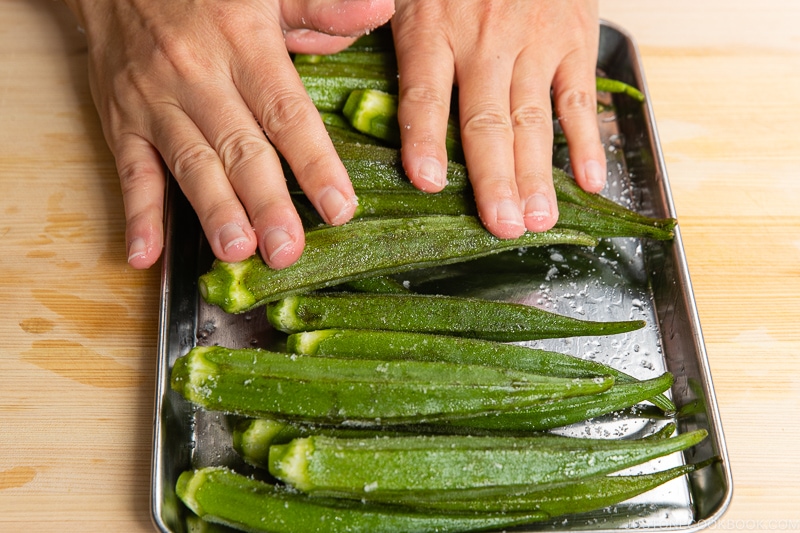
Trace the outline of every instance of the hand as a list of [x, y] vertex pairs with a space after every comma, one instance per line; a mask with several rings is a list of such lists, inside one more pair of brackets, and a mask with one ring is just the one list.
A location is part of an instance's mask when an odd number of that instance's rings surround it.
[[605, 185], [605, 153], [600, 141], [596, 115], [595, 73], [599, 36], [599, 25], [596, 0], [566, 0], [555, 2], [544, 0], [497, 1], [487, 0], [396, 0], [397, 11], [392, 20], [400, 77], [399, 121], [401, 125], [402, 159], [408, 176], [419, 189], [431, 192], [442, 190], [446, 182], [445, 132], [453, 83], [457, 83], [462, 142], [480, 217], [487, 229], [500, 238], [514, 238], [527, 231], [545, 231], [555, 224], [559, 215], [551, 176], [553, 131], [551, 95], [570, 148], [573, 173], [580, 187], [597, 193]]
[[394, 9], [392, 0], [170, 0], [140, 0], [125, 2], [96, 2], [92, 0], [67, 0], [86, 32], [89, 48], [90, 84], [108, 144], [116, 160], [124, 201], [129, 264], [137, 268], [148, 268], [158, 259], [163, 245], [164, 161], [197, 213], [215, 256], [226, 261], [241, 261], [259, 249], [267, 264], [279, 269], [298, 259], [304, 245], [303, 228], [287, 191], [278, 153], [285, 157], [310, 200], [328, 224], [342, 224], [352, 217], [357, 202], [346, 172], [290, 60], [289, 51], [329, 54], [350, 45], [356, 36], [389, 20]]

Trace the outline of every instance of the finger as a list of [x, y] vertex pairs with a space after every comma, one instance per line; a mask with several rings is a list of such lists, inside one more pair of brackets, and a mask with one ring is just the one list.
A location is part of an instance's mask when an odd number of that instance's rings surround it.
[[215, 256], [224, 261], [233, 262], [243, 260], [255, 252], [257, 241], [246, 213], [229, 182], [219, 157], [193, 122], [184, 112], [174, 105], [164, 105], [153, 114], [152, 140], [174, 175], [178, 183], [197, 214]]
[[133, 267], [139, 269], [149, 268], [158, 260], [163, 247], [163, 225], [164, 193], [166, 180], [164, 164], [160, 156], [150, 143], [137, 135], [129, 134], [120, 137], [115, 144], [115, 155], [122, 193], [126, 222], [126, 238], [128, 263]]
[[193, 98], [182, 104], [219, 157], [228, 180], [245, 208], [257, 236], [262, 256], [267, 264], [276, 268], [282, 268], [294, 262], [301, 254], [304, 241], [302, 223], [295, 210], [287, 189], [280, 160], [250, 111], [232, 84], [207, 83], [197, 89]]
[[361, 35], [389, 21], [394, 11], [394, 0], [296, 0], [283, 2], [281, 9], [282, 23], [285, 29], [305, 28], [333, 35], [354, 37]]
[[431, 32], [403, 31], [408, 26], [399, 26], [395, 33], [399, 78], [398, 121], [400, 125], [402, 159], [404, 168], [411, 182], [423, 192], [440, 192], [447, 184], [447, 167], [446, 136], [454, 74], [454, 58], [449, 46], [440, 35]]
[[284, 36], [287, 50], [294, 53], [303, 54], [331, 54], [343, 50], [352, 44], [357, 37], [334, 36], [313, 30], [306, 29], [288, 30]]
[[525, 68], [524, 65], [536, 65], [535, 59], [523, 52], [518, 59], [519, 70], [515, 72], [511, 87], [511, 117], [514, 133], [514, 155], [516, 179], [521, 201], [525, 226], [527, 230], [537, 232], [545, 231], [553, 227], [557, 221], [558, 213], [557, 203], [552, 178], [552, 153], [553, 133], [550, 90], [551, 71], [542, 66], [535, 68]]
[[606, 184], [605, 152], [601, 142], [597, 118], [597, 105], [594, 60], [576, 54], [564, 60], [557, 71], [553, 81], [553, 97], [558, 118], [567, 139], [573, 173], [576, 181], [583, 189], [592, 192], [600, 192]]
[[[284, 57], [264, 53], [250, 55], [234, 72], [234, 81], [246, 104], [258, 119], [269, 140], [285, 158], [310, 201], [328, 224], [339, 225], [351, 219], [357, 205], [355, 193], [346, 171], [321, 120], [318, 112], [306, 92], [288, 55]], [[266, 42], [264, 50], [273, 49], [278, 44]], [[268, 39], [273, 34], [265, 34], [263, 38]]]
[[498, 238], [515, 238], [524, 233], [525, 229], [516, 182], [513, 155], [514, 134], [511, 126], [509, 92], [512, 66], [488, 54], [478, 52], [459, 64], [464, 66], [457, 74], [459, 86], [459, 108], [463, 149], [479, 215], [485, 227]]

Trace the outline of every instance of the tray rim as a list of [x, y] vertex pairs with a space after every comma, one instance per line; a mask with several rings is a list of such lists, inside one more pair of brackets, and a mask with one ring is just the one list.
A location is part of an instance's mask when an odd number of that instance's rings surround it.
[[631, 50], [632, 64], [639, 88], [645, 95], [645, 110], [644, 117], [648, 130], [652, 152], [655, 156], [655, 165], [657, 176], [663, 183], [663, 188], [668, 214], [679, 221], [675, 229], [674, 246], [678, 270], [684, 288], [685, 302], [687, 306], [698, 357], [699, 369], [702, 375], [702, 383], [707, 404], [707, 413], [710, 417], [709, 426], [714, 427], [715, 446], [719, 454], [726, 491], [714, 513], [690, 525], [678, 528], [658, 528], [664, 530], [673, 530], [687, 532], [694, 532], [707, 528], [719, 520], [727, 510], [733, 498], [733, 477], [723, 427], [721, 415], [716, 395], [693, 286], [680, 228], [680, 220], [677, 215], [659, 134], [651, 97], [644, 70], [643, 62], [638, 43], [631, 33], [616, 23], [601, 19], [601, 24], [606, 26], [622, 35], [626, 40]]

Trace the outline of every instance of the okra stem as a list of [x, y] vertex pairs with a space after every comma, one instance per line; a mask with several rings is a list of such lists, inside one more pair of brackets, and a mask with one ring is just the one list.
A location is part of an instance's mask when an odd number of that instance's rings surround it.
[[263, 418], [246, 418], [239, 421], [234, 425], [232, 433], [232, 442], [234, 450], [241, 456], [246, 463], [259, 467], [268, 468], [268, 455], [270, 446], [274, 444], [285, 444], [294, 439], [317, 434], [342, 438], [371, 438], [409, 434], [410, 429], [402, 428], [358, 428], [339, 426], [324, 426], [316, 424], [308, 424], [261, 417]]

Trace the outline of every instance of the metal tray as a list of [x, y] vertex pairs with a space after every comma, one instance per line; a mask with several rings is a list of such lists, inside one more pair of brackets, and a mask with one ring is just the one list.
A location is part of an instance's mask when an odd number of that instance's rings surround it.
[[[527, 532], [553, 530], [617, 531], [630, 528], [687, 531], [701, 530], [722, 516], [732, 496], [732, 479], [718, 411], [679, 228], [673, 241], [666, 243], [612, 238], [593, 250], [565, 247], [507, 253], [467, 264], [415, 272], [405, 277], [417, 290], [485, 297], [527, 303], [576, 317], [598, 320], [646, 319], [648, 326], [642, 330], [612, 337], [561, 339], [536, 342], [529, 345], [596, 359], [644, 379], [668, 370], [676, 376], [671, 395], [679, 409], [678, 432], [706, 428], [710, 437], [684, 455], [676, 454], [640, 467], [636, 472], [660, 469], [717, 456], [720, 462], [610, 509], [515, 529]], [[261, 309], [242, 315], [228, 315], [198, 298], [197, 277], [208, 269], [213, 259], [193, 211], [176, 186], [168, 194], [167, 227], [162, 282], [152, 468], [151, 509], [155, 527], [166, 533], [183, 533], [185, 510], [173, 491], [178, 476], [185, 469], [213, 464], [247, 470], [232, 450], [225, 416], [194, 409], [168, 386], [172, 363], [196, 344], [219, 344], [233, 347], [272, 346], [281, 340], [266, 322]], [[613, 99], [613, 110], [601, 113], [599, 121], [608, 158], [609, 184], [603, 194], [651, 216], [676, 216], [649, 99], [644, 106], [624, 96]], [[647, 93], [641, 62], [633, 39], [621, 28], [602, 22], [598, 67], [610, 77], [628, 82]], [[620, 438], [640, 436], [657, 430], [664, 421], [627, 414], [608, 417], [558, 430], [563, 434]]]

